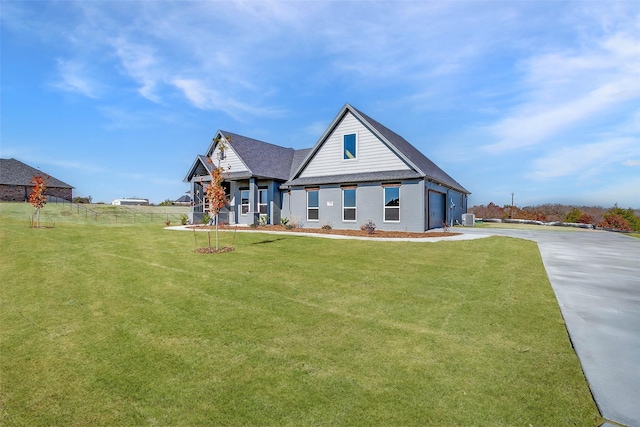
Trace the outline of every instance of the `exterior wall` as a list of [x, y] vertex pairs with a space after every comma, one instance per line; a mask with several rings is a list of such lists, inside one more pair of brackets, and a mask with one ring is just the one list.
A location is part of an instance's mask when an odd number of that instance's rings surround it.
[[[231, 186], [230, 209], [230, 224], [250, 225], [260, 220], [259, 207], [259, 189], [266, 189], [268, 198], [267, 207], [268, 224], [279, 224], [281, 213], [281, 197], [278, 188], [279, 184], [271, 180], [253, 180], [233, 181]], [[246, 214], [241, 214], [241, 191], [249, 189], [249, 212]], [[234, 223], [231, 218], [235, 219]]]
[[[233, 149], [232, 144], [227, 144], [227, 147], [224, 152], [225, 156], [224, 160], [220, 160], [220, 166], [226, 170], [229, 170], [233, 172], [243, 172], [248, 170], [240, 158]], [[213, 161], [215, 166], [218, 166], [218, 156], [220, 152], [218, 149], [218, 145], [216, 145], [210, 157]]]
[[307, 220], [307, 193], [304, 187], [292, 188], [290, 194], [283, 193], [283, 217], [288, 217], [291, 223], [299, 227], [312, 228], [320, 228], [324, 225], [328, 225], [335, 229], [357, 229], [368, 220], [373, 220], [378, 230], [420, 232], [424, 231], [424, 210], [423, 194], [424, 188], [423, 181], [402, 181], [400, 188], [400, 222], [384, 222], [384, 190], [380, 182], [358, 184], [356, 188], [356, 221], [343, 221], [342, 188], [338, 185], [325, 185], [319, 187], [319, 218], [316, 222]]
[[429, 224], [429, 217], [430, 210], [429, 203], [429, 191], [441, 193], [445, 198], [444, 205], [445, 212], [444, 217], [445, 221], [451, 224], [461, 223], [462, 219], [462, 214], [466, 213], [467, 209], [467, 204], [468, 198], [466, 194], [448, 188], [434, 182], [427, 181], [425, 184], [425, 199], [427, 204], [425, 218], [425, 228], [437, 228], [441, 227], [441, 224]]
[[[32, 192], [32, 187], [20, 185], [6, 185], [0, 185], [0, 201], [28, 201], [29, 194]], [[72, 199], [72, 188], [47, 187], [45, 190], [45, 195], [52, 196], [71, 201]]]
[[[345, 117], [338, 125], [300, 175], [300, 177], [310, 177], [367, 172], [406, 170], [411, 169], [404, 162], [371, 132], [358, 121], [350, 112]], [[350, 160], [343, 160], [343, 135], [356, 133], [356, 159]]]

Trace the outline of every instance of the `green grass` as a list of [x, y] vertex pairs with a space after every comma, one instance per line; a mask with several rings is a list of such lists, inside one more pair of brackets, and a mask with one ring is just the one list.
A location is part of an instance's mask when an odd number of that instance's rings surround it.
[[[183, 206], [118, 206], [103, 204], [73, 204], [66, 203], [48, 203], [41, 211], [41, 226], [50, 227], [62, 223], [109, 224], [139, 224], [152, 223], [163, 224], [167, 221], [171, 221], [172, 225], [179, 225], [182, 215], [189, 213], [189, 207]], [[21, 220], [28, 224], [31, 216], [36, 211], [29, 203], [0, 203], [0, 211], [3, 216]]]
[[[49, 229], [30, 229], [17, 213], [7, 214], [6, 204], [0, 204], [0, 250], [1, 400], [0, 423], [5, 426], [84, 425], [404, 425], [598, 425], [600, 419], [570, 342], [536, 245], [528, 241], [496, 237], [472, 241], [425, 243], [351, 241], [238, 232], [233, 253], [196, 254], [193, 232], [164, 231], [159, 224], [114, 225], [60, 223]], [[234, 233], [221, 233], [222, 244], [230, 244]], [[198, 246], [206, 245], [206, 233], [197, 234]]]

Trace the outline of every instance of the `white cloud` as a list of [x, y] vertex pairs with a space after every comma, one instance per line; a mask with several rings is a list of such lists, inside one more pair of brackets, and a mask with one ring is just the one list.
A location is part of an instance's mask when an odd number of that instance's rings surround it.
[[240, 102], [217, 90], [211, 88], [204, 82], [194, 79], [188, 79], [176, 78], [171, 82], [175, 87], [181, 90], [184, 95], [195, 107], [205, 110], [216, 110], [221, 111], [237, 119], [244, 113], [257, 116], [274, 117], [283, 115], [285, 111], [272, 107], [259, 107]]
[[485, 146], [486, 151], [494, 153], [514, 150], [539, 144], [578, 124], [594, 119], [631, 100], [640, 100], [640, 38], [637, 33], [629, 34], [618, 33], [604, 38], [596, 47], [574, 52], [557, 52], [534, 56], [524, 63], [525, 75], [523, 91], [525, 95], [525, 101], [511, 110], [506, 116], [487, 129], [498, 141]]
[[59, 90], [78, 93], [91, 98], [98, 98], [99, 86], [89, 75], [89, 72], [83, 63], [75, 60], [71, 60], [57, 59], [57, 68], [59, 75], [59, 80], [52, 85]]
[[633, 167], [636, 166], [640, 166], [640, 160], [633, 160], [629, 159], [631, 160], [627, 160], [622, 163], [625, 166]]
[[527, 174], [525, 178], [536, 180], [546, 180], [563, 177], [572, 176], [576, 179], [582, 179], [596, 176], [609, 168], [618, 166], [625, 159], [640, 154], [640, 139], [628, 137], [622, 138], [605, 140], [600, 142], [570, 147], [563, 147], [553, 151], [546, 156], [532, 161], [533, 171]]
[[131, 42], [121, 36], [120, 38], [112, 39], [111, 44], [115, 51], [116, 55], [119, 59], [124, 72], [140, 84], [138, 91], [141, 96], [159, 104], [160, 98], [155, 92], [159, 77], [162, 72], [159, 68], [159, 62], [156, 57], [155, 48], [144, 44]]

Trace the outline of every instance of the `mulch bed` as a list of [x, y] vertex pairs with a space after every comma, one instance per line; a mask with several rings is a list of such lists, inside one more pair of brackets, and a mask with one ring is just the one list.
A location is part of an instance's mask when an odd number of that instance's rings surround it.
[[[265, 231], [290, 232], [296, 232], [339, 235], [363, 237], [388, 238], [420, 238], [443, 237], [448, 237], [458, 235], [461, 233], [449, 232], [422, 232], [382, 231], [376, 230], [372, 233], [368, 233], [362, 230], [347, 230], [308, 228], [294, 228], [288, 229], [281, 225], [266, 225], [268, 226], [248, 227], [238, 227], [238, 229], [246, 230]], [[234, 226], [219, 226], [219, 230], [235, 230]], [[192, 228], [207, 229], [215, 229], [215, 227], [205, 226], [195, 226]]]
[[200, 247], [196, 249], [195, 248], [194, 252], [199, 253], [219, 253], [230, 252], [234, 250], [234, 248], [232, 247], [223, 247], [216, 250], [215, 248], [211, 247]]

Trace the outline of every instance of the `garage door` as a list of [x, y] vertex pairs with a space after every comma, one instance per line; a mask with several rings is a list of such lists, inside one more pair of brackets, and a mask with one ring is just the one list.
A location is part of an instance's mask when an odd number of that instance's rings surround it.
[[445, 194], [433, 191], [429, 191], [428, 204], [428, 212], [429, 222], [428, 227], [429, 229], [441, 227], [443, 222], [445, 221]]

